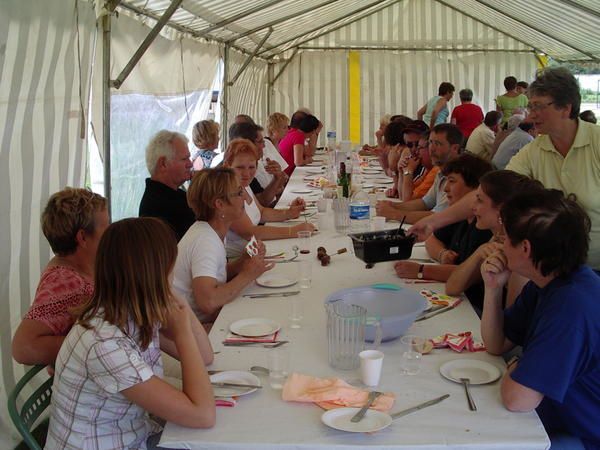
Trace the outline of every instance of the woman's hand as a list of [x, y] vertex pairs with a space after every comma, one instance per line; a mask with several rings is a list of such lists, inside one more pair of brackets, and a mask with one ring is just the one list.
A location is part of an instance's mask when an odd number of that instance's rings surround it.
[[417, 168], [421, 162], [420, 156], [416, 156], [416, 157], [411, 154], [406, 163], [405, 169], [408, 171], [412, 174]]
[[270, 174], [275, 176], [279, 176], [279, 175], [282, 171], [280, 164], [276, 161], [274, 161], [268, 158], [266, 158], [265, 171]]
[[388, 188], [385, 192], [386, 197], [389, 198], [398, 198], [399, 195], [398, 192], [397, 188], [393, 187], [394, 188]]
[[475, 251], [475, 255], [483, 261], [491, 255], [502, 248], [502, 244], [500, 243], [491, 241], [487, 243], [483, 244]]
[[295, 205], [296, 206], [291, 206], [287, 209], [286, 218], [287, 219], [295, 219], [299, 217], [301, 212], [305, 209], [304, 207]]
[[501, 249], [498, 249], [487, 257], [481, 266], [481, 274], [486, 288], [495, 289], [501, 289], [506, 285], [512, 272], [508, 269], [506, 257]]
[[307, 207], [306, 206], [305, 200], [300, 197], [295, 198], [290, 204], [290, 206], [300, 206], [303, 208]]
[[388, 201], [378, 201], [376, 204], [376, 214], [379, 216], [383, 216], [387, 218], [392, 218], [395, 213], [396, 213], [396, 209], [392, 206], [392, 202]]
[[242, 267], [242, 272], [246, 273], [253, 279], [255, 279], [262, 275], [265, 272], [273, 268], [275, 263], [267, 263], [263, 256], [256, 256], [245, 261]]
[[456, 264], [456, 261], [458, 257], [458, 253], [452, 250], [446, 249], [447, 250], [442, 250], [440, 253], [440, 258], [439, 260], [440, 264], [452, 264], [450, 265]]
[[394, 268], [398, 277], [403, 278], [407, 278], [412, 279], [417, 278], [418, 273], [420, 265], [421, 264], [413, 262], [407, 261], [399, 261], [395, 263]]

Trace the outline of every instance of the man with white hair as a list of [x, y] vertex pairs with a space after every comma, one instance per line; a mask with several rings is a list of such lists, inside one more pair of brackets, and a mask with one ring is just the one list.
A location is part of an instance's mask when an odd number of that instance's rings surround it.
[[186, 136], [177, 132], [165, 130], [161, 130], [151, 139], [146, 149], [146, 162], [150, 177], [146, 179], [146, 188], [140, 203], [139, 212], [139, 217], [157, 217], [163, 220], [172, 227], [179, 241], [195, 220], [195, 216], [187, 203], [186, 192], [179, 187], [191, 178], [192, 164], [188, 147], [188, 140]]

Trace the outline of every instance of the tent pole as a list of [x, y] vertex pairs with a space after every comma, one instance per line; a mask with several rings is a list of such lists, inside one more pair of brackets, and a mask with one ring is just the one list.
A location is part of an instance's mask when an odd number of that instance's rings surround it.
[[102, 16], [103, 44], [103, 57], [102, 80], [103, 114], [103, 150], [104, 176], [104, 195], [107, 200], [107, 206], [109, 218], [112, 218], [111, 213], [112, 208], [111, 201], [111, 176], [110, 133], [111, 128], [110, 123], [111, 113], [110, 115], [111, 103], [110, 93], [111, 87], [110, 73], [111, 43], [111, 13]]
[[238, 71], [228, 85], [233, 85], [238, 79], [241, 75], [246, 69], [252, 60], [263, 46], [274, 30], [270, 27], [268, 31], [251, 55], [247, 56], [247, 57], [242, 66]]
[[222, 86], [221, 109], [221, 147], [224, 151], [228, 144], [228, 114], [229, 92], [229, 69], [230, 47], [228, 43], [224, 47], [224, 65]]
[[272, 100], [273, 76], [274, 68], [273, 63], [269, 60], [267, 68], [267, 117], [271, 116], [272, 106]]

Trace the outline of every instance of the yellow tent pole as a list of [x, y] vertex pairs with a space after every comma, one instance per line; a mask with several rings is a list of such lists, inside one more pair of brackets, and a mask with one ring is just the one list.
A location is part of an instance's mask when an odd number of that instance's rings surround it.
[[348, 119], [349, 123], [349, 140], [355, 144], [360, 144], [361, 140], [360, 127], [361, 129], [361, 86], [360, 73], [361, 67], [360, 52], [356, 51], [350, 51], [348, 54], [348, 93], [349, 115]]
[[536, 53], [537, 67], [538, 70], [542, 70], [548, 66], [548, 57], [545, 55]]

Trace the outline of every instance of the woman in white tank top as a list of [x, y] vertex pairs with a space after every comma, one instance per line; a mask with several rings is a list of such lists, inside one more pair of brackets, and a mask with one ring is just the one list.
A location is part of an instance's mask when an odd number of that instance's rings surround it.
[[295, 200], [288, 209], [275, 209], [262, 206], [256, 199], [249, 186], [256, 173], [258, 157], [258, 151], [251, 141], [244, 139], [234, 139], [229, 145], [225, 153], [223, 165], [231, 168], [235, 171], [241, 186], [246, 190], [245, 203], [245, 213], [240, 219], [233, 222], [227, 235], [227, 257], [235, 257], [241, 254], [247, 242], [253, 235], [260, 240], [270, 240], [296, 237], [298, 231], [314, 231], [315, 227], [309, 223], [304, 223], [289, 227], [260, 226], [260, 222], [276, 222], [299, 217], [300, 212], [304, 210], [304, 202], [300, 199]]

